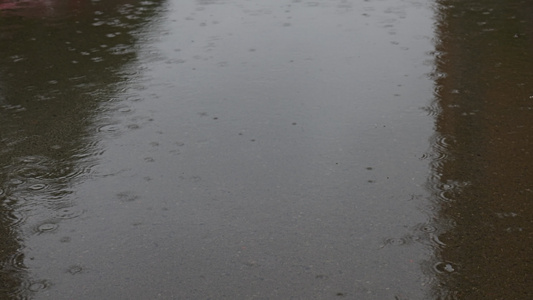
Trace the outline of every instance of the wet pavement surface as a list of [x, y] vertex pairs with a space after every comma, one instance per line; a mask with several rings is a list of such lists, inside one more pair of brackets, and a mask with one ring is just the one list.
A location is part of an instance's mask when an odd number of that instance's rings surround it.
[[235, 0], [139, 1], [0, 1], [0, 299], [533, 299], [533, 153], [533, 5], [526, 1], [286, 0], [260, 1]]

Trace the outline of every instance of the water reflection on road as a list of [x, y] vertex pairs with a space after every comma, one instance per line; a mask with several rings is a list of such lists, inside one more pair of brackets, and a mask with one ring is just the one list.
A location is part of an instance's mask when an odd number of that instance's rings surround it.
[[[32, 298], [57, 284], [49, 277], [60, 272], [66, 276], [83, 271], [76, 258], [83, 253], [80, 249], [73, 249], [59, 258], [54, 256], [55, 248], [68, 244], [72, 240], [70, 236], [60, 234], [61, 231], [72, 232], [71, 222], [84, 217], [86, 211], [83, 204], [87, 200], [77, 196], [77, 185], [89, 178], [102, 150], [93, 134], [108, 109], [106, 106], [128, 81], [134, 79], [135, 67], [131, 67], [137, 56], [135, 45], [142, 34], [142, 26], [148, 26], [158, 3], [129, 4], [125, 2], [115, 3], [97, 3], [88, 1], [68, 2], [2, 2], [0, 14], [0, 195], [1, 199], [0, 220], [1, 239], [0, 244], [0, 299]], [[55, 259], [61, 260], [61, 270], [55, 270], [48, 264]]]
[[[519, 54], [527, 51], [528, 31], [520, 14], [504, 10], [512, 20], [513, 37], [480, 57], [482, 42], [508, 38], [489, 22], [503, 18], [491, 13], [499, 8], [454, 5], [446, 2], [389, 0], [379, 1], [287, 1], [198, 0], [161, 2], [93, 1], [27, 6], [0, 6], [0, 86], [1, 166], [0, 255], [3, 298], [68, 299], [252, 299], [331, 299], [483, 299], [497, 295], [514, 280], [527, 280], [526, 268], [511, 268], [532, 252], [519, 241], [528, 240], [527, 214], [528, 180], [528, 102], [527, 60]], [[494, 249], [519, 249], [523, 252], [507, 252], [509, 264], [490, 264], [493, 274], [502, 268], [510, 270], [502, 280], [479, 273], [486, 259], [501, 261]], [[515, 52], [507, 62], [493, 51]], [[510, 102], [491, 101], [505, 94]], [[472, 13], [480, 18], [455, 17]], [[498, 201], [505, 196], [516, 200]]]
[[429, 182], [438, 211], [437, 218], [444, 229], [439, 238], [443, 244], [435, 254], [441, 262], [433, 265], [438, 274], [434, 292], [434, 299], [529, 299], [533, 297], [533, 267], [530, 262], [533, 252], [532, 234], [533, 196], [532, 133], [533, 123], [533, 60], [531, 54], [533, 50], [533, 24], [531, 18], [533, 4], [525, 1], [464, 1], [440, 1], [438, 17], [435, 78], [436, 86], [436, 99], [432, 110], [436, 118], [436, 132], [434, 138], [433, 176]]

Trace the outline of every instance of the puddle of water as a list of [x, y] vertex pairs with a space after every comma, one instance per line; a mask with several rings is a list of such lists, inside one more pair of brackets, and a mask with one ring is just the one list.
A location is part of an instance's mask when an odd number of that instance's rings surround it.
[[[238, 0], [200, 1], [173, 2], [81, 1], [74, 6], [60, 2], [2, 2], [0, 20], [0, 162], [1, 281], [5, 282], [0, 298], [68, 299], [189, 298], [296, 298], [418, 299], [500, 295], [485, 284], [497, 281], [477, 274], [469, 257], [476, 256], [476, 265], [485, 260], [503, 259], [493, 249], [509, 249], [509, 263], [516, 263], [531, 253], [519, 247], [531, 231], [525, 222], [530, 211], [526, 201], [530, 191], [527, 173], [528, 138], [529, 107], [528, 59], [519, 55], [529, 48], [526, 21], [511, 5], [495, 16], [498, 7], [416, 1], [270, 1], [264, 4]], [[483, 279], [464, 288], [460, 283], [473, 274]], [[515, 25], [496, 30], [503, 19]], [[491, 264], [497, 271], [508, 264]], [[507, 43], [490, 43], [501, 38]], [[495, 55], [511, 51], [514, 55]]]
[[[143, 26], [149, 26], [151, 17], [156, 16], [156, 5], [147, 3], [132, 5], [127, 2], [87, 1], [70, 2], [56, 1], [1, 1], [0, 6], [0, 120], [0, 159], [2, 168], [0, 172], [0, 228], [2, 238], [0, 256], [0, 299], [31, 299], [45, 296], [52, 289], [60, 294], [55, 298], [73, 297], [58, 289], [68, 274], [84, 274], [76, 268], [54, 269], [51, 259], [61, 261], [61, 265], [77, 266], [77, 255], [83, 255], [84, 249], [72, 249], [74, 256], [57, 257], [55, 250], [73, 241], [70, 236], [77, 228], [72, 226], [85, 217], [85, 199], [77, 197], [77, 185], [90, 178], [104, 148], [93, 135], [103, 124], [99, 120], [107, 109], [105, 105], [126, 80], [133, 80], [136, 73], [127, 67], [136, 60], [136, 52], [131, 50]], [[57, 277], [40, 274], [40, 270], [62, 276]], [[40, 249], [48, 249], [44, 256]]]
[[437, 32], [435, 82], [436, 98], [434, 104], [436, 131], [434, 137], [433, 174], [429, 183], [437, 209], [437, 222], [447, 224], [448, 229], [438, 235], [441, 245], [436, 253], [434, 268], [437, 272], [438, 285], [434, 287], [433, 297], [441, 299], [523, 299], [532, 297], [531, 270], [527, 263], [533, 252], [529, 238], [533, 230], [529, 220], [533, 212], [529, 187], [532, 183], [530, 143], [531, 139], [531, 95], [533, 91], [531, 68], [533, 61], [528, 54], [531, 50], [531, 4], [523, 1], [511, 1], [504, 4], [497, 1], [475, 1], [466, 3], [439, 1]]

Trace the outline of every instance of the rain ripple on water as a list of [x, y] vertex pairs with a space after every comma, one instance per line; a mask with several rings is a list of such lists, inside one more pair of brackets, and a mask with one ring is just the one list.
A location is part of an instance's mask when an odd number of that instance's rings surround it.
[[[89, 173], [91, 169], [91, 165], [77, 164], [63, 161], [59, 161], [43, 156], [26, 156], [18, 159], [13, 166], [10, 172], [13, 179], [11, 180], [16, 180], [19, 184], [28, 179], [38, 179], [58, 181], [73, 179], [83, 174]], [[32, 185], [32, 189], [36, 190], [41, 189], [46, 187], [46, 184], [40, 183], [36, 185]]]

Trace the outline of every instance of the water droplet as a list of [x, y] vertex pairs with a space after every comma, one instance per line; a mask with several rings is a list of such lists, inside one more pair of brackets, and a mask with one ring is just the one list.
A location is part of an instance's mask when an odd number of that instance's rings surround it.
[[71, 207], [67, 208], [64, 208], [59, 210], [57, 216], [58, 217], [62, 219], [70, 219], [78, 217], [84, 213], [85, 211], [81, 209], [78, 209]]
[[34, 190], [41, 190], [47, 187], [47, 185], [45, 184], [36, 184], [29, 186], [29, 189]]
[[76, 178], [83, 174], [89, 173], [91, 170], [92, 166], [86, 165], [78, 167], [67, 166], [60, 169], [54, 170], [54, 172], [48, 175], [55, 179], [69, 179]]
[[69, 273], [73, 275], [78, 273], [82, 272], [83, 268], [81, 266], [77, 265], [73, 265], [72, 267], [71, 265], [67, 271]]
[[445, 191], [440, 192], [438, 196], [438, 199], [444, 202], [448, 202], [452, 201], [454, 197], [452, 192], [448, 191], [445, 190]]
[[28, 288], [29, 290], [33, 292], [37, 292], [45, 289], [48, 287], [48, 283], [46, 281], [42, 280], [42, 281], [35, 282], [31, 284]]
[[434, 226], [428, 224], [426, 225], [425, 225], [420, 228], [421, 230], [421, 231], [430, 233], [433, 232], [437, 231], [437, 228]]
[[430, 238], [431, 238], [432, 241], [436, 244], [440, 246], [446, 246], [446, 243], [442, 242], [437, 234], [431, 234]]
[[410, 235], [409, 239], [414, 242], [421, 242], [422, 240], [423, 239], [419, 236], [415, 235], [411, 236]]
[[439, 262], [434, 265], [434, 270], [439, 273], [452, 273], [457, 271], [457, 266], [454, 264], [450, 262]]
[[131, 112], [131, 108], [127, 107], [123, 107], [123, 108], [118, 109], [118, 111], [124, 113]]
[[9, 261], [11, 266], [17, 269], [24, 269], [26, 268], [24, 264], [24, 257], [25, 259], [24, 253], [20, 252], [16, 253], [12, 256], [11, 257]]
[[393, 246], [397, 246], [404, 245], [406, 243], [405, 239], [401, 238], [391, 238], [386, 240], [386, 244], [393, 245]]
[[107, 124], [109, 125], [104, 125], [98, 128], [98, 132], [103, 132], [112, 133], [117, 132], [121, 129], [120, 128], [117, 124]]
[[122, 193], [118, 193], [117, 196], [118, 197], [120, 201], [125, 202], [132, 202], [138, 199], [140, 197], [129, 192], [120, 192]]
[[42, 233], [49, 232], [53, 231], [58, 228], [58, 225], [53, 223], [45, 223], [37, 227], [37, 229], [38, 233]]
[[10, 185], [19, 185], [25, 182], [19, 179], [11, 179], [9, 182]]

